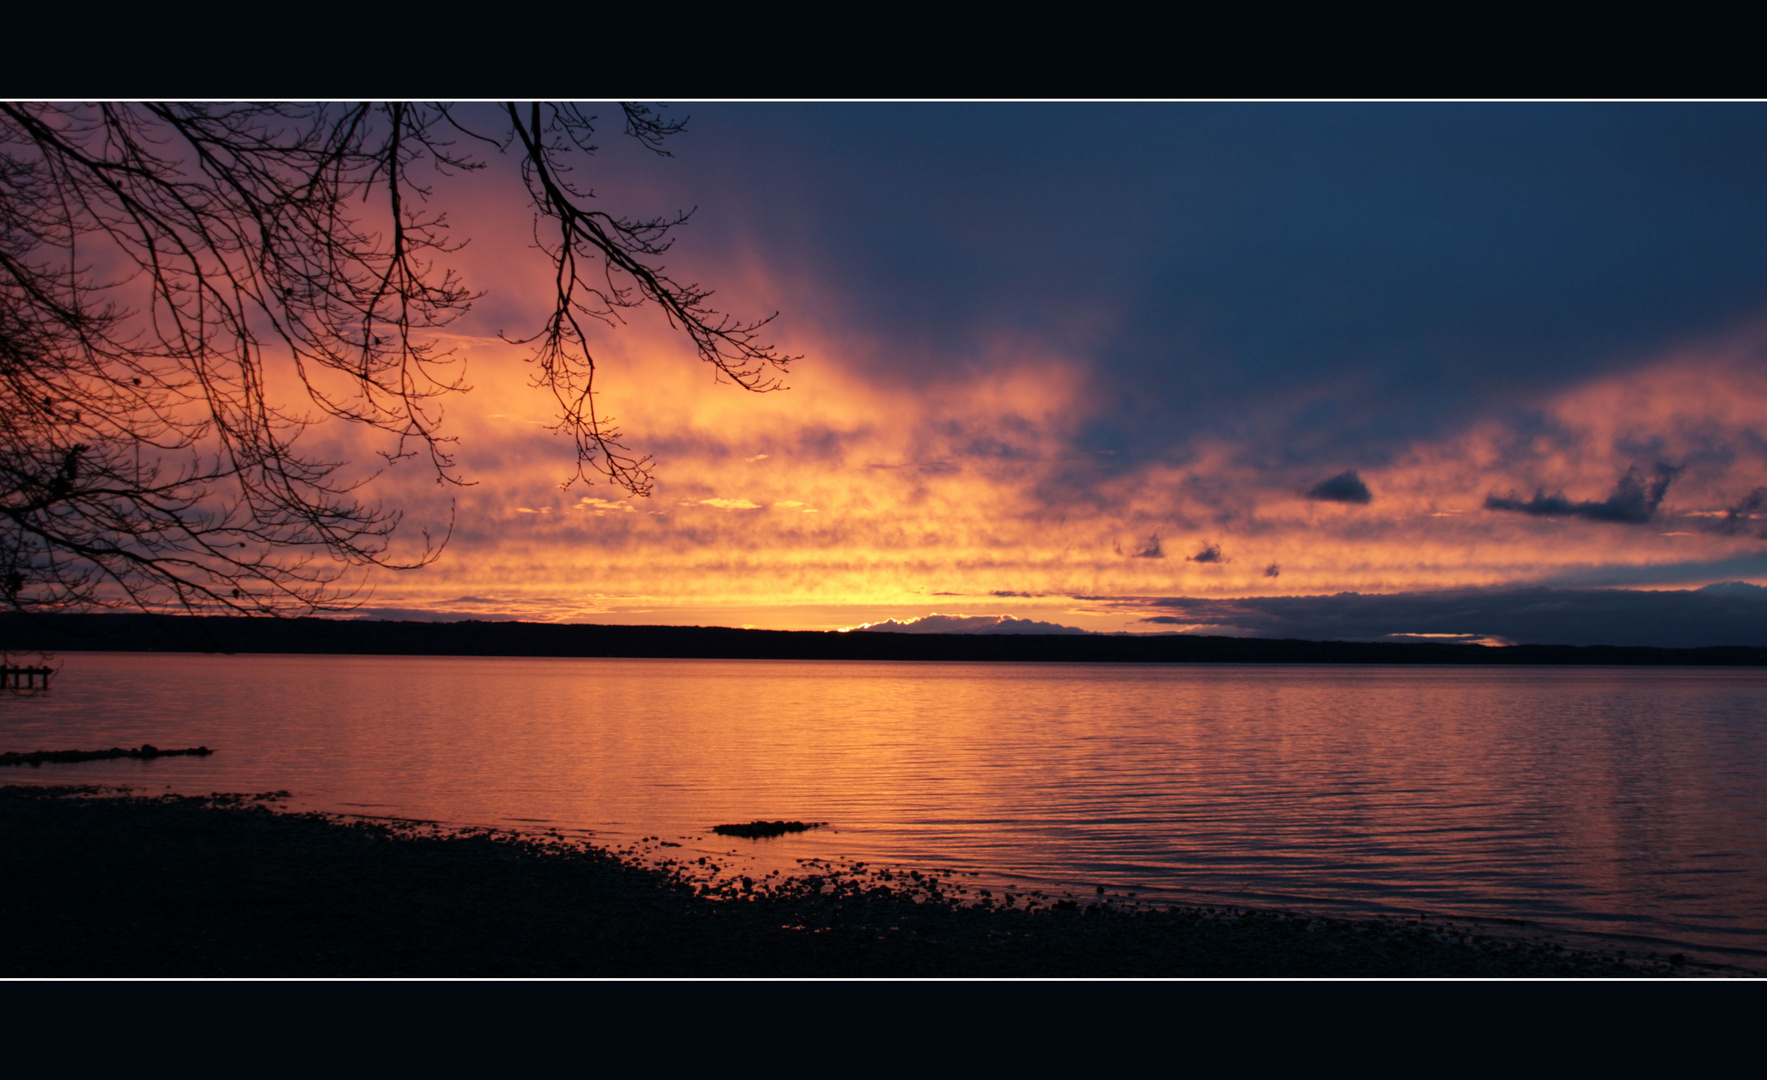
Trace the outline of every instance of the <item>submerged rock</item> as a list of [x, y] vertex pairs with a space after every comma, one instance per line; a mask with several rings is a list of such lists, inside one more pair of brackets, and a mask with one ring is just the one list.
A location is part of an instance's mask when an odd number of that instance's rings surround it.
[[717, 834], [751, 839], [780, 836], [789, 833], [801, 832], [825, 826], [827, 822], [807, 823], [800, 821], [769, 821], [757, 820], [744, 824], [724, 824], [713, 826], [712, 831]]

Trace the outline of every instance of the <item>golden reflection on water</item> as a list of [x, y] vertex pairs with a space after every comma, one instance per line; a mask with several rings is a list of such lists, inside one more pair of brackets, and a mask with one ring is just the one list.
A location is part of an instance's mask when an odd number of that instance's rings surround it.
[[[0, 782], [132, 784], [191, 792], [293, 790], [298, 807], [517, 827], [587, 829], [606, 842], [660, 835], [693, 854], [737, 852], [743, 867], [792, 870], [800, 858], [829, 856], [980, 873], [979, 882], [1018, 887], [1110, 887], [1177, 899], [1224, 899], [1331, 910], [1413, 910], [1542, 920], [1553, 926], [1726, 950], [1767, 950], [1767, 673], [1739, 669], [1439, 668], [833, 663], [495, 658], [212, 656], [69, 653], [53, 693], [0, 705], [0, 750], [210, 745], [216, 756], [20, 769]], [[759, 818], [830, 821], [830, 829], [758, 842], [713, 837], [710, 825]]]

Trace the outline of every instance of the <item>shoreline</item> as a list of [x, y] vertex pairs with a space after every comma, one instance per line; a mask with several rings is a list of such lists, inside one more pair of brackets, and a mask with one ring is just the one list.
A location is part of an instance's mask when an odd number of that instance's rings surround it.
[[1050, 901], [1031, 911], [919, 871], [809, 864], [797, 875], [716, 881], [684, 860], [672, 867], [647, 864], [632, 854], [550, 837], [285, 811], [275, 804], [285, 793], [148, 796], [99, 787], [0, 786], [0, 850], [10, 877], [0, 901], [9, 947], [0, 951], [0, 977], [661, 977], [1643, 978], [1749, 973], [1604, 954], [1443, 920], [1333, 917], [1231, 906], [1130, 907], [1105, 897], [1087, 902]]
[[515, 621], [424, 622], [314, 618], [265, 619], [237, 616], [106, 614], [12, 616], [0, 612], [0, 638], [11, 652], [140, 652], [364, 656], [368, 655], [830, 661], [1311, 665], [1620, 666], [1767, 667], [1767, 648], [1752, 646], [1681, 647], [1526, 644], [1499, 646], [1442, 642], [1373, 642], [1233, 637], [1168, 633], [1132, 634], [912, 634], [866, 631], [790, 631], [697, 626], [535, 623]]

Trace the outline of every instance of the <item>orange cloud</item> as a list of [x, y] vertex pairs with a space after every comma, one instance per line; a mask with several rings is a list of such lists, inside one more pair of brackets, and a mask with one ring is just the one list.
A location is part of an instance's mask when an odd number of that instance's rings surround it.
[[[457, 498], [455, 539], [442, 561], [419, 573], [375, 576], [376, 605], [442, 608], [455, 596], [499, 597], [504, 611], [530, 617], [668, 620], [687, 612], [704, 621], [801, 626], [784, 612], [816, 612], [822, 626], [927, 614], [941, 597], [1011, 597], [1012, 612], [1116, 629], [1108, 598], [1157, 595], [1246, 596], [1352, 591], [1381, 592], [1534, 581], [1589, 567], [1665, 565], [1752, 553], [1763, 547], [1753, 530], [1713, 530], [1750, 491], [1767, 483], [1767, 382], [1753, 338], [1675, 355], [1526, 406], [1526, 422], [1495, 417], [1414, 445], [1383, 464], [1357, 466], [1367, 503], [1306, 497], [1356, 462], [1322, 462], [1274, 474], [1251, 465], [1247, 446], [1220, 439], [1190, 441], [1181, 459], [1123, 466], [1079, 442], [1093, 414], [1086, 361], [1002, 337], [985, 364], [956, 365], [940, 380], [915, 385], [870, 376], [888, 344], [799, 331], [783, 347], [804, 355], [785, 392], [757, 395], [716, 383], [663, 325], [641, 319], [609, 336], [598, 354], [608, 404], [633, 447], [657, 457], [656, 497], [632, 500], [611, 489], [560, 488], [571, 472], [570, 446], [552, 431], [547, 399], [527, 385], [521, 350], [491, 337], [457, 339], [474, 391], [449, 405], [468, 488], [438, 490], [430, 476], [383, 475], [371, 490], [408, 509], [411, 522], [446, 522], [448, 495]], [[1650, 528], [1487, 510], [1491, 494], [1563, 493], [1570, 502], [1605, 499], [1629, 468], [1679, 468]], [[1096, 607], [1075, 609], [1075, 597], [1100, 598]]]

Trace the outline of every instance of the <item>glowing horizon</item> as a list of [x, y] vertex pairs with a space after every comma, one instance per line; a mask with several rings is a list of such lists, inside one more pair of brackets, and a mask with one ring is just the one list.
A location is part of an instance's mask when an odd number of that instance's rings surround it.
[[[1326, 480], [1330, 466], [1271, 478], [1243, 465], [1244, 448], [1211, 440], [1185, 466], [1158, 462], [1107, 474], [1077, 441], [1064, 411], [1077, 379], [1072, 366], [1030, 364], [936, 395], [882, 394], [834, 369], [799, 378], [792, 390], [764, 397], [692, 382], [692, 365], [666, 358], [646, 380], [665, 389], [625, 410], [624, 424], [633, 445], [663, 449], [656, 496], [642, 500], [608, 488], [558, 490], [565, 465], [539, 417], [518, 414], [496, 394], [454, 408], [470, 487], [458, 491], [460, 525], [442, 561], [418, 573], [380, 576], [374, 606], [432, 608], [470, 597], [468, 610], [508, 617], [655, 622], [667, 611], [729, 611], [728, 625], [777, 625], [782, 608], [820, 609], [813, 624], [868, 622], [832, 611], [930, 614], [937, 604], [995, 605], [969, 614], [1062, 613], [1091, 622], [1119, 620], [1114, 601], [1156, 596], [1291, 596], [1548, 583], [1599, 568], [1680, 569], [1758, 553], [1754, 511], [1731, 513], [1751, 491], [1723, 471], [1681, 465], [1650, 522], [1615, 522], [1487, 509], [1491, 497], [1562, 493], [1572, 506], [1607, 500], [1629, 470], [1656, 464], [1627, 457], [1624, 447], [1652, 437], [1665, 458], [1689, 461], [1698, 448], [1674, 438], [1686, 432], [1748, 434], [1749, 413], [1767, 405], [1767, 384], [1734, 352], [1704, 357], [1678, 355], [1622, 378], [1604, 377], [1539, 405], [1562, 433], [1551, 445], [1485, 419], [1448, 438], [1411, 446], [1387, 468], [1356, 473], [1372, 494], [1367, 505], [1307, 497], [1308, 482]], [[1670, 575], [1663, 584], [1767, 579], [1720, 568], [1704, 579]], [[1710, 394], [1672, 396], [1663, 385], [1690, 381]], [[424, 491], [399, 492], [400, 505], [422, 507]], [[1767, 474], [1767, 457], [1742, 463]]]

